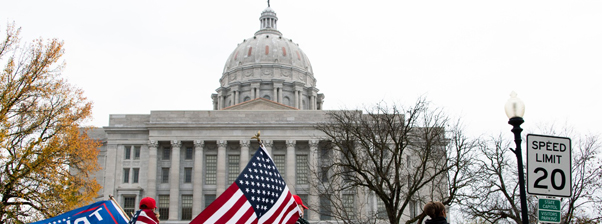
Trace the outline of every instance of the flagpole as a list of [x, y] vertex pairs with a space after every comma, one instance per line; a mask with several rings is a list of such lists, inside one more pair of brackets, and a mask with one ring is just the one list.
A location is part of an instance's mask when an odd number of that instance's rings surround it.
[[120, 205], [114, 198], [112, 195], [109, 195], [109, 199], [113, 201], [122, 212], [124, 215], [125, 213], [125, 215], [128, 220], [128, 223], [131, 218], [129, 216]]

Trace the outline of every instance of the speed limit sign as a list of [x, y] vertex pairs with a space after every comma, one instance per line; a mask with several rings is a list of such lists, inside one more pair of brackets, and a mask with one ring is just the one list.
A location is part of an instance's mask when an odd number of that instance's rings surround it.
[[571, 189], [572, 180], [571, 157], [571, 142], [570, 138], [530, 134], [527, 137], [527, 143], [526, 147], [527, 153], [527, 190], [529, 194], [563, 197], [570, 197], [572, 192]]

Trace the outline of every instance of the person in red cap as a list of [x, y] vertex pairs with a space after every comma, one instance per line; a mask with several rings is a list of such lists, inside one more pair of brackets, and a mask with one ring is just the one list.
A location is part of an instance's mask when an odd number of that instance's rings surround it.
[[156, 202], [153, 198], [149, 197], [146, 197], [141, 200], [139, 205], [139, 209], [132, 218], [129, 223], [132, 224], [144, 223], [147, 224], [158, 224], [159, 222], [158, 217], [159, 219], [159, 215], [156, 211]]
[[301, 212], [299, 219], [296, 222], [296, 224], [309, 224], [309, 222], [307, 220], [303, 219], [303, 216], [305, 209], [308, 209], [308, 207], [304, 205], [302, 200], [301, 199], [298, 195], [293, 195], [294, 198], [296, 203], [297, 203]]

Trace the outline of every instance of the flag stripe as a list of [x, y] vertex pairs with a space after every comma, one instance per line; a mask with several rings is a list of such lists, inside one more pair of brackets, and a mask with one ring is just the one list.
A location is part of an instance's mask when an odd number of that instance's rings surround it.
[[[226, 196], [230, 195], [229, 199], [228, 197], [219, 196], [224, 199], [225, 203], [221, 203], [219, 208], [208, 220], [207, 218], [207, 222], [212, 223], [218, 223], [217, 221], [229, 211], [229, 210], [234, 208], [234, 206], [233, 206], [238, 200], [243, 195], [236, 185], [231, 185], [231, 187], [229, 187], [237, 190], [232, 194], [224, 195]], [[225, 191], [222, 195], [226, 194], [226, 192]]]
[[229, 187], [219, 197], [204, 210], [201, 214], [205, 214], [203, 216], [199, 215], [190, 223], [204, 223], [215, 214], [218, 210], [222, 208], [222, 205], [230, 199], [230, 197], [225, 197], [228, 196], [232, 196], [237, 190], [238, 192], [238, 186], [234, 184]]
[[249, 207], [246, 210], [246, 211], [240, 218], [237, 222], [237, 224], [242, 224], [249, 223], [256, 219], [257, 218], [252, 216], [254, 216], [254, 211], [248, 202], [247, 204], [246, 202], [245, 207], [248, 203]]
[[294, 208], [299, 206], [295, 203], [292, 203], [292, 201], [287, 209], [287, 213], [286, 211], [285, 216], [281, 223], [289, 223], [291, 219], [295, 221], [299, 218], [299, 214], [297, 210]]
[[[288, 186], [285, 186], [285, 188], [275, 204], [276, 205], [282, 205], [282, 203], [285, 203], [287, 197], [291, 197], [290, 190], [289, 192]], [[274, 206], [270, 211], [268, 211], [264, 217], [260, 218], [260, 223], [262, 223], [264, 222], [276, 212], [278, 207]]]
[[[229, 220], [233, 219], [235, 214], [241, 209], [247, 200], [242, 193], [241, 191], [239, 195], [243, 197], [238, 197], [238, 199], [234, 204], [233, 206], [226, 208], [228, 209], [221, 217], [216, 223], [228, 223]], [[238, 196], [238, 190], [237, 193], [231, 198], [233, 199]], [[229, 202], [231, 201], [233, 200], [229, 200]]]
[[[277, 215], [263, 216], [270, 218], [264, 222], [269, 223], [275, 223], [276, 221], [276, 220], [281, 213], [284, 208], [288, 203], [288, 202], [292, 197], [290, 193], [288, 193], [282, 202], [279, 205], [281, 206], [278, 206], [277, 210], [274, 211], [274, 214], [278, 214]], [[280, 200], [279, 201], [280, 203]]]
[[102, 205], [106, 208], [105, 209], [107, 212], [111, 217], [115, 224], [116, 224], [118, 223], [114, 216], [113, 215], [108, 208], [107, 209], [106, 203]]
[[[112, 200], [110, 200], [110, 202], [112, 206], [115, 210], [117, 210], [117, 215], [118, 214], [120, 215], [123, 220], [123, 221], [128, 222], [129, 218], [126, 218], [126, 214], [120, 209], [117, 209], [118, 207], [118, 205]], [[120, 219], [119, 221], [121, 221]]]
[[283, 223], [290, 224], [296, 222], [299, 215], [299, 210], [294, 201], [289, 189], [270, 156], [264, 148], [260, 147], [249, 161], [247, 165], [241, 172], [235, 182], [212, 203], [194, 219], [190, 224], [199, 224], [212, 223], [223, 224], [227, 223], [248, 224], [270, 224]]
[[[294, 206], [296, 206], [296, 202], [295, 204], [293, 200], [288, 201], [285, 206], [286, 206], [286, 210], [283, 212], [281, 212], [277, 219], [276, 221], [275, 219], [275, 223], [289, 223], [290, 221], [291, 216], [287, 215], [289, 214], [291, 210], [296, 211]], [[298, 216], [294, 216], [297, 217], [298, 219]], [[283, 217], [282, 218], [282, 219], [279, 218]], [[293, 220], [296, 221], [296, 220], [297, 219]], [[286, 218], [287, 217], [289, 218]]]
[[155, 223], [154, 220], [153, 220], [148, 217], [140, 215], [140, 217], [139, 215], [136, 221], [138, 222], [149, 223]]

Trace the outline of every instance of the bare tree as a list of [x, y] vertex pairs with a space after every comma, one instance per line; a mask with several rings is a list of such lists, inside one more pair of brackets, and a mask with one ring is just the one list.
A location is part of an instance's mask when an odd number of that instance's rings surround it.
[[[468, 188], [464, 189], [459, 199], [462, 209], [470, 220], [481, 220], [485, 223], [521, 223], [520, 216], [517, 167], [514, 155], [510, 152], [511, 142], [500, 136], [482, 140], [478, 151], [481, 155], [474, 161], [480, 165], [475, 172], [476, 176], [475, 182]], [[601, 146], [599, 136], [574, 134], [569, 128], [560, 128], [560, 132], [552, 125], [542, 129], [541, 133], [549, 135], [572, 137], [572, 197], [561, 199], [562, 223], [582, 223], [599, 222], [602, 218], [602, 209], [599, 205], [602, 201], [602, 171], [600, 153]], [[530, 194], [527, 199], [529, 207], [529, 217], [530, 223], [537, 223], [537, 198]]]
[[[482, 223], [521, 223], [521, 216], [518, 179], [516, 160], [509, 148], [511, 142], [504, 140], [502, 136], [498, 136], [480, 140], [478, 151], [481, 155], [474, 160], [477, 170], [473, 171], [477, 178], [468, 188], [464, 188], [459, 201], [462, 206], [465, 213], [473, 220], [482, 220]], [[529, 197], [528, 202], [533, 201]], [[529, 220], [534, 220], [531, 216]]]
[[459, 122], [454, 122], [440, 109], [431, 109], [425, 98], [421, 98], [411, 107], [406, 108], [397, 105], [389, 106], [384, 103], [377, 104], [374, 108], [367, 109], [365, 113], [353, 109], [329, 112], [330, 120], [315, 127], [327, 136], [319, 147], [319, 163], [311, 167], [312, 183], [320, 197], [320, 208], [315, 211], [346, 223], [373, 223], [386, 221], [397, 224], [404, 220], [408, 223], [421, 221], [423, 217], [421, 205], [434, 200], [441, 201], [447, 205], [452, 204], [458, 191], [469, 184], [472, 175], [465, 173], [472, 170], [469, 161], [472, 156], [470, 149], [476, 145], [461, 133]]

